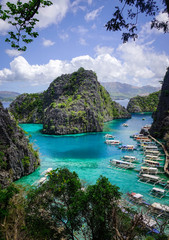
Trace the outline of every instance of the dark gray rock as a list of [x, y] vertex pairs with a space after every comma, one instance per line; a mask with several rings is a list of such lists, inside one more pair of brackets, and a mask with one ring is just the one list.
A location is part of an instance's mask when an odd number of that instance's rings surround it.
[[12, 120], [6, 108], [5, 110], [0, 102], [0, 158], [0, 184], [3, 187], [7, 186], [10, 182], [18, 179], [33, 172], [37, 167], [39, 164], [39, 157], [37, 151], [33, 150], [32, 146], [27, 138], [24, 134], [23, 130], [18, 126], [14, 120]]

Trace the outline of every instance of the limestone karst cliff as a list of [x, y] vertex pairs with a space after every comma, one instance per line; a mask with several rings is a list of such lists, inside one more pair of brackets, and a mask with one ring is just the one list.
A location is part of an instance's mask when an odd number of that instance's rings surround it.
[[38, 152], [34, 150], [28, 139], [25, 135], [23, 131], [17, 124], [14, 120], [12, 120], [8, 112], [8, 110], [4, 109], [1, 103], [0, 104], [0, 186], [2, 187], [6, 187], [10, 182], [18, 179], [33, 172], [37, 167], [39, 164], [39, 159]]
[[152, 126], [150, 130], [150, 133], [154, 136], [158, 138], [163, 138], [166, 140], [166, 144], [169, 151], [169, 68], [168, 68], [164, 78], [162, 86], [161, 93], [158, 106], [156, 111], [154, 112], [153, 117], [153, 122]]
[[21, 94], [10, 106], [10, 111], [19, 122], [43, 123], [43, 133], [48, 134], [54, 134], [58, 135], [88, 132], [97, 132], [103, 130], [103, 123], [111, 120], [115, 118], [129, 118], [130, 116], [126, 109], [117, 103], [112, 101], [109, 94], [97, 80], [96, 74], [92, 71], [81, 68], [78, 71], [71, 74], [65, 74], [59, 77], [52, 82], [47, 90], [40, 94]]
[[138, 96], [131, 98], [128, 104], [127, 109], [130, 113], [147, 112], [152, 112], [156, 111], [158, 105], [160, 93], [160, 91], [149, 94], [150, 95], [145, 96]]

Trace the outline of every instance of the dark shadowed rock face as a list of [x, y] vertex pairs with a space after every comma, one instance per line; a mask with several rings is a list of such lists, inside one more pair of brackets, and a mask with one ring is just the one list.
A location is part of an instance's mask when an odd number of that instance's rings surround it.
[[19, 96], [11, 105], [10, 108], [11, 113], [21, 122], [26, 122], [43, 123], [43, 133], [48, 134], [54, 134], [58, 135], [79, 133], [88, 132], [97, 132], [103, 130], [103, 123], [111, 120], [115, 118], [129, 118], [130, 115], [125, 108], [112, 101], [108, 92], [100, 84], [97, 80], [97, 76], [94, 72], [80, 68], [78, 71], [71, 74], [66, 74], [59, 77], [53, 81], [45, 92], [41, 94], [27, 94]]
[[22, 129], [18, 126], [14, 120], [12, 120], [7, 110], [4, 109], [1, 103], [0, 104], [0, 185], [3, 187], [7, 186], [10, 182], [18, 179], [33, 172], [37, 167], [39, 164], [39, 160], [38, 153], [34, 150], [33, 150], [32, 146], [29, 142]]
[[154, 120], [151, 128], [150, 131], [153, 135], [157, 137], [162, 138], [166, 135], [165, 134], [169, 132], [169, 67], [164, 78], [163, 84], [162, 86], [161, 93], [158, 106], [156, 111], [153, 115], [153, 120]]

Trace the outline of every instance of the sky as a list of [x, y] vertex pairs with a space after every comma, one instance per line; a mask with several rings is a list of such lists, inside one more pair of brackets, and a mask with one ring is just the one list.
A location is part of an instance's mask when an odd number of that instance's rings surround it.
[[[122, 32], [112, 32], [106, 31], [105, 24], [111, 19], [115, 7], [120, 2], [117, 0], [53, 0], [53, 5], [39, 10], [38, 17], [39, 21], [35, 29], [39, 32], [39, 37], [27, 46], [27, 51], [22, 53], [11, 48], [9, 44], [4, 41], [7, 36], [7, 32], [11, 29], [7, 22], [0, 20], [0, 91], [14, 91], [20, 93], [26, 93], [41, 92], [47, 89], [50, 83], [60, 75], [75, 72], [81, 67], [96, 72], [99, 82], [118, 82], [131, 84], [137, 86], [143, 86], [147, 85], [160, 86], [159, 81], [163, 80], [167, 67], [169, 67], [169, 35], [154, 29], [150, 29], [150, 19], [143, 16], [139, 16], [138, 21], [138, 32], [139, 38], [135, 41], [130, 41], [124, 44], [121, 39]], [[169, 16], [161, 12], [157, 16], [158, 19], [165, 19]], [[4, 5], [7, 0], [1, 0], [0, 4]]]

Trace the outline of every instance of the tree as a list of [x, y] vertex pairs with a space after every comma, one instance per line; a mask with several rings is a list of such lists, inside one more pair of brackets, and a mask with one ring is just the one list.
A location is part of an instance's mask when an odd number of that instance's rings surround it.
[[48, 0], [29, 0], [28, 2], [24, 3], [23, 3], [19, 0], [18, 0], [16, 4], [15, 4], [11, 2], [7, 2], [5, 6], [0, 5], [0, 17], [3, 21], [7, 21], [16, 30], [10, 31], [8, 32], [9, 36], [5, 41], [10, 43], [12, 48], [14, 48], [20, 51], [24, 51], [26, 50], [26, 46], [21, 46], [20, 44], [21, 40], [24, 44], [32, 43], [34, 37], [35, 39], [38, 35], [38, 32], [34, 31], [34, 27], [38, 21], [38, 19], [34, 17], [38, 14], [38, 10], [39, 8], [48, 6], [52, 5], [52, 2]]
[[[151, 28], [157, 28], [158, 30], [162, 29], [164, 33], [168, 33], [169, 31], [169, 19], [166, 21], [158, 21], [155, 17], [156, 14], [160, 12], [159, 5], [158, 1], [152, 0], [119, 0], [119, 6], [114, 7], [117, 8], [113, 14], [113, 18], [107, 22], [105, 26], [107, 30], [112, 31], [119, 31], [123, 30], [124, 31], [126, 30], [127, 32], [123, 32], [122, 37], [123, 43], [127, 42], [130, 38], [135, 40], [138, 36], [137, 34], [137, 30], [138, 16], [141, 14], [145, 14], [145, 16], [147, 16], [154, 17], [151, 23]], [[162, 4], [164, 8], [163, 13], [165, 13], [169, 14], [169, 1], [167, 0], [162, 0]]]

